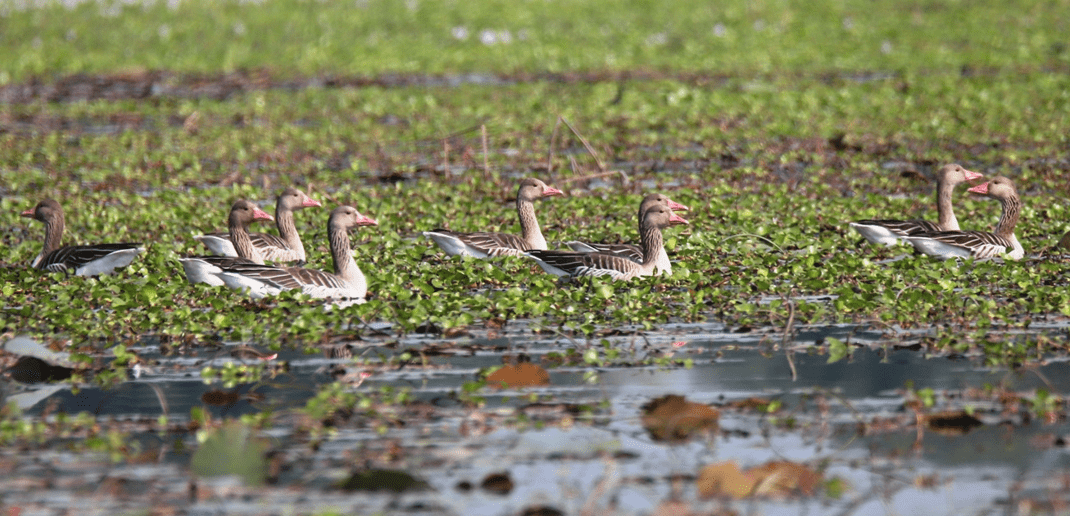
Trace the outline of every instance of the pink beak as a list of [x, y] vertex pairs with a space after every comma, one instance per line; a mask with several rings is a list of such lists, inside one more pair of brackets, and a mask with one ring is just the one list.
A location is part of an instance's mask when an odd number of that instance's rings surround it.
[[966, 181], [970, 181], [984, 177], [979, 173], [964, 169], [963, 170], [965, 175]]
[[254, 208], [254, 212], [253, 216], [254, 220], [274, 220], [273, 216], [269, 214], [258, 208]]
[[987, 195], [988, 191], [989, 182], [986, 182], [979, 185], [969, 188], [967, 192], [978, 193], [976, 194]]
[[676, 202], [670, 199], [668, 202], [668, 206], [671, 210], [678, 211], [690, 211], [690, 209], [686, 206]]
[[28, 217], [30, 218], [34, 217], [34, 209], [31, 208], [20, 213], [20, 216], [24, 217]]
[[302, 206], [305, 207], [318, 207], [322, 206], [320, 202], [310, 197], [308, 198], [302, 202]]
[[675, 214], [672, 214], [670, 218], [670, 223], [678, 224], [682, 224], [689, 225], [688, 221], [679, 216]]
[[544, 190], [542, 195], [545, 196], [559, 195], [563, 195], [565, 194], [561, 191], [552, 187], [547, 186]]
[[357, 226], [377, 226], [378, 222], [374, 219], [364, 215], [361, 213], [357, 221]]

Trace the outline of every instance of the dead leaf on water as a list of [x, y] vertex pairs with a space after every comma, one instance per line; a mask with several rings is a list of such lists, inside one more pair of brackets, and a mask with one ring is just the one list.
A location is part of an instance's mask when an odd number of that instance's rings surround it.
[[743, 471], [739, 467], [733, 460], [706, 466], [700, 473], [697, 481], [697, 489], [702, 497], [728, 497], [736, 499], [751, 497], [784, 498], [799, 494], [807, 496], [813, 495], [822, 482], [822, 475], [805, 465], [788, 461], [774, 461]]
[[354, 472], [351, 476], [340, 483], [339, 487], [346, 491], [389, 491], [397, 493], [408, 491], [426, 490], [429, 486], [426, 482], [404, 471], [381, 469], [367, 469]]
[[705, 498], [718, 497], [727, 497], [738, 499], [746, 497], [753, 490], [754, 480], [743, 474], [738, 465], [735, 461], [726, 461], [707, 466], [701, 470], [696, 482], [698, 491], [701, 497]]
[[929, 429], [938, 434], [949, 436], [958, 436], [963, 435], [984, 424], [979, 419], [974, 416], [963, 411], [950, 411], [931, 414], [926, 416], [926, 424]]
[[483, 479], [481, 484], [481, 488], [492, 493], [504, 496], [513, 490], [514, 484], [508, 472], [492, 473]]
[[523, 387], [542, 386], [550, 384], [550, 378], [548, 372], [540, 366], [526, 361], [522, 361], [517, 364], [506, 364], [506, 365], [487, 376], [487, 384], [492, 386], [517, 387]]
[[802, 464], [786, 461], [773, 461], [757, 467], [747, 470], [746, 474], [757, 482], [753, 492], [753, 496], [786, 497], [799, 493], [808, 496], [813, 495], [821, 480], [821, 474]]
[[719, 412], [708, 405], [686, 401], [685, 397], [678, 395], [667, 395], [651, 401], [641, 407], [644, 412], [642, 420], [644, 426], [655, 440], [678, 441], [689, 439], [694, 433], [716, 431], [719, 416]]
[[768, 412], [770, 407], [775, 402], [770, 400], [754, 397], [744, 399], [736, 400], [729, 402], [724, 405], [725, 408], [733, 408], [741, 410], [755, 410], [763, 412]]

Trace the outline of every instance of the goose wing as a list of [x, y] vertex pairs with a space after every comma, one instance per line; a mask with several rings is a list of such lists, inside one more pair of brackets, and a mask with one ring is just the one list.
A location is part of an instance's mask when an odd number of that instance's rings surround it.
[[587, 277], [602, 276], [607, 276], [618, 280], [629, 279], [640, 274], [640, 268], [638, 264], [624, 257], [605, 253], [579, 253], [566, 251], [546, 250], [533, 250], [526, 254], [531, 257], [547, 272], [559, 276]]
[[852, 225], [869, 226], [879, 226], [884, 228], [901, 237], [914, 235], [923, 233], [940, 232], [939, 226], [933, 222], [922, 220], [904, 220], [882, 219], [867, 219], [854, 222]]
[[587, 243], [575, 241], [570, 241], [565, 244], [575, 252], [584, 253], [598, 253], [609, 254], [623, 257], [640, 264], [643, 260], [643, 253], [639, 246], [631, 244], [613, 244]]
[[114, 243], [110, 244], [76, 245], [62, 247], [41, 258], [36, 265], [39, 269], [47, 270], [51, 272], [66, 272], [79, 269], [98, 261], [107, 262], [110, 257], [117, 260], [107, 266], [108, 270], [128, 265], [135, 255], [145, 250], [140, 243]]

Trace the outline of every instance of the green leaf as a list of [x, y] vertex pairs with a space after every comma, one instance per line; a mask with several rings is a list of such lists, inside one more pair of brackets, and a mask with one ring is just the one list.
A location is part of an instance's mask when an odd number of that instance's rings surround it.
[[835, 338], [829, 337], [825, 339], [828, 341], [828, 349], [829, 357], [826, 363], [831, 364], [836, 362], [848, 356], [850, 350], [848, 345], [844, 342]]

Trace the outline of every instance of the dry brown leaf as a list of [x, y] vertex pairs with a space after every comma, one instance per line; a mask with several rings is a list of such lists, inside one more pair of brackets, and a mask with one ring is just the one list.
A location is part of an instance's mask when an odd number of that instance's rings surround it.
[[655, 399], [642, 406], [643, 412], [642, 421], [644, 426], [655, 440], [685, 440], [691, 437], [695, 432], [716, 431], [719, 412], [708, 405], [686, 401], [683, 396], [675, 395], [667, 395], [660, 398]]
[[657, 506], [651, 516], [690, 516], [694, 513], [690, 509], [689, 505], [683, 502], [670, 500], [663, 502]]
[[934, 432], [942, 435], [953, 436], [963, 435], [984, 424], [979, 419], [961, 410], [930, 414], [926, 416], [926, 426]]
[[748, 497], [766, 497], [783, 498], [796, 494], [813, 495], [822, 482], [822, 475], [805, 465], [788, 461], [774, 461], [742, 471], [734, 460], [708, 465], [700, 473], [696, 483], [699, 494], [704, 498], [715, 497], [729, 497], [737, 499]]
[[514, 365], [506, 365], [491, 374], [487, 378], [487, 384], [493, 386], [518, 387], [541, 386], [550, 384], [550, 378], [548, 372], [542, 367], [531, 363], [525, 362]]
[[718, 497], [730, 497], [736, 499], [744, 498], [750, 494], [754, 486], [754, 480], [742, 472], [735, 461], [726, 461], [704, 467], [701, 471], [696, 482], [698, 491], [701, 497], [705, 498]]
[[805, 465], [788, 461], [773, 461], [747, 470], [746, 475], [755, 482], [754, 496], [786, 497], [798, 492], [808, 496], [814, 494], [816, 487], [820, 484], [821, 475]]

